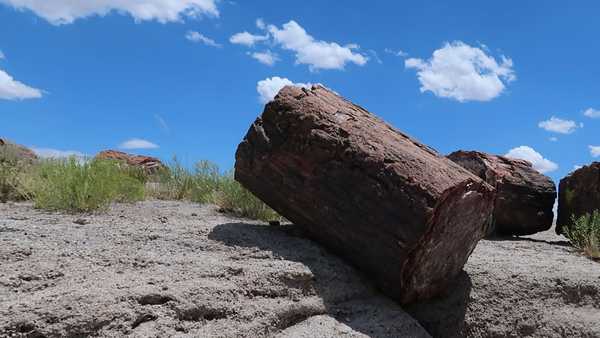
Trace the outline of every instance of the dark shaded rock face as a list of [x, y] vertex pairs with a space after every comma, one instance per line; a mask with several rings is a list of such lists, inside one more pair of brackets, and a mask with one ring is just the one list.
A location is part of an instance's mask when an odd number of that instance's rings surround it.
[[38, 157], [33, 151], [28, 148], [14, 143], [4, 138], [0, 138], [0, 161], [8, 160], [9, 161], [19, 161], [30, 162], [35, 161]]
[[493, 225], [489, 231], [499, 235], [529, 235], [550, 229], [554, 218], [553, 208], [556, 197], [556, 188], [554, 182], [548, 177], [536, 171], [528, 161], [508, 158], [475, 151], [456, 151], [447, 157], [470, 171], [497, 189], [496, 199], [493, 216]]
[[159, 171], [160, 169], [165, 167], [161, 161], [157, 158], [147, 156], [139, 155], [134, 155], [125, 153], [120, 151], [111, 150], [102, 151], [97, 154], [95, 158], [99, 159], [103, 159], [116, 160], [124, 162], [131, 166], [143, 169], [147, 174], [153, 174]]
[[568, 228], [571, 224], [571, 220], [572, 216], [578, 217], [583, 215], [600, 209], [600, 162], [595, 162], [573, 172], [561, 180], [559, 184], [558, 216], [556, 230], [557, 234], [562, 234], [564, 228]]
[[266, 107], [261, 117], [254, 122], [236, 153], [235, 177], [240, 183], [289, 220], [304, 228], [311, 237], [344, 257], [372, 278], [383, 292], [403, 303], [429, 298], [444, 290], [460, 271], [477, 243], [486, 233], [493, 206], [494, 189], [463, 168], [395, 129], [364, 109], [319, 86], [309, 89], [286, 87]]

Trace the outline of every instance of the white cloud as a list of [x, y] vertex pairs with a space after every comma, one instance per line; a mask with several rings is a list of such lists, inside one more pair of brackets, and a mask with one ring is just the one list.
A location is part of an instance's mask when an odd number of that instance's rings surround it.
[[0, 99], [11, 100], [17, 100], [37, 98], [42, 98], [42, 91], [24, 84], [16, 80], [3, 70], [0, 70]]
[[87, 156], [81, 152], [73, 150], [61, 150], [49, 148], [43, 148], [31, 147], [32, 151], [37, 155], [42, 158], [57, 158], [55, 159], [75, 157], [79, 159], [83, 159]]
[[558, 140], [558, 138], [556, 137], [551, 137], [548, 139], [552, 142], [557, 142]]
[[594, 146], [590, 145], [589, 147], [591, 156], [595, 158], [598, 157], [600, 157], [600, 146]]
[[149, 141], [143, 139], [133, 138], [124, 142], [119, 145], [119, 148], [126, 149], [154, 149], [159, 148], [159, 146]]
[[250, 56], [255, 59], [261, 63], [269, 66], [273, 66], [278, 60], [279, 62], [279, 57], [275, 54], [273, 53], [269, 50], [268, 50], [264, 52], [257, 52], [249, 53]]
[[[553, 132], [563, 134], [570, 134], [574, 132], [578, 127], [577, 122], [570, 120], [565, 120], [552, 116], [549, 120], [543, 121], [538, 123], [538, 127], [550, 132]], [[583, 125], [578, 126], [583, 128]]]
[[584, 166], [578, 165], [574, 165], [573, 167], [573, 171], [577, 170], [582, 168]]
[[243, 32], [234, 34], [234, 35], [230, 37], [229, 41], [234, 44], [238, 44], [243, 45], [250, 47], [256, 44], [256, 43], [268, 40], [268, 36], [266, 35], [254, 35], [246, 31]]
[[299, 24], [294, 21], [289, 21], [280, 29], [273, 25], [267, 27], [275, 43], [279, 44], [282, 48], [295, 52], [296, 60], [296, 64], [304, 64], [308, 65], [311, 71], [322, 69], [343, 69], [347, 63], [353, 63], [359, 65], [367, 64], [368, 58], [361, 54], [353, 52], [358, 46], [354, 44], [342, 46], [334, 42], [329, 42], [316, 40], [305, 31]]
[[0, 53], [0, 59], [5, 59], [5, 55], [1, 50]]
[[584, 111], [584, 115], [587, 117], [592, 118], [600, 118], [600, 110], [597, 110], [592, 108], [588, 108], [588, 109]]
[[273, 100], [274, 98], [283, 87], [288, 86], [295, 86], [307, 88], [311, 88], [311, 84], [307, 83], [295, 83], [286, 78], [284, 78], [276, 76], [262, 80], [257, 83], [257, 92], [259, 93], [260, 103], [267, 103]]
[[80, 18], [96, 15], [104, 16], [113, 11], [123, 14], [130, 14], [136, 21], [155, 20], [162, 23], [180, 21], [185, 17], [196, 18], [205, 15], [219, 17], [219, 12], [216, 4], [218, 0], [0, 0], [0, 2], [10, 5], [19, 10], [30, 10], [54, 25], [69, 24]]
[[510, 158], [521, 159], [528, 161], [533, 164], [533, 168], [542, 173], [552, 172], [558, 169], [558, 165], [555, 163], [545, 158], [539, 153], [532, 148], [528, 146], [520, 146], [510, 150], [505, 156]]
[[196, 31], [188, 31], [185, 36], [187, 40], [197, 43], [202, 43], [206, 45], [219, 48], [223, 46], [222, 45], [209, 38], [202, 34]]
[[454, 99], [460, 102], [471, 101], [489, 101], [500, 95], [505, 89], [506, 84], [516, 79], [513, 69], [512, 60], [503, 56], [500, 63], [479, 48], [470, 46], [460, 41], [447, 43], [441, 48], [435, 51], [429, 60], [410, 58], [405, 61], [405, 68], [413, 68], [417, 70], [418, 79], [421, 85], [420, 92], [430, 91], [436, 96]]
[[408, 57], [409, 54], [405, 52], [402, 50], [396, 50], [398, 51], [389, 48], [385, 48], [384, 51], [385, 52], [389, 54], [391, 54], [400, 57]]
[[266, 27], [266, 25], [263, 19], [262, 18], [258, 18], [257, 20], [256, 18], [256, 24], [257, 28], [261, 29], [265, 29]]

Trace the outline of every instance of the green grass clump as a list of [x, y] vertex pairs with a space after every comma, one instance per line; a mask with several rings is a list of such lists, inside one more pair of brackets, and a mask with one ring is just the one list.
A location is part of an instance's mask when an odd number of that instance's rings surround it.
[[0, 202], [15, 201], [20, 201], [30, 199], [30, 194], [26, 186], [31, 165], [32, 164], [19, 158], [15, 150], [9, 146], [0, 147]]
[[168, 169], [163, 170], [158, 176], [158, 182], [149, 185], [149, 194], [157, 198], [168, 200], [189, 200], [194, 202], [215, 204], [225, 211], [237, 216], [266, 221], [281, 219], [279, 215], [259, 199], [235, 181], [231, 172], [222, 173], [217, 165], [208, 161], [199, 161], [191, 171], [183, 166], [175, 159]]
[[74, 158], [66, 160], [46, 160], [36, 166], [31, 189], [35, 206], [42, 209], [51, 210], [59, 210], [73, 212], [87, 212], [108, 207], [111, 202], [132, 202], [144, 199], [144, 183], [134, 172], [114, 161], [106, 160], [93, 160], [83, 163]]
[[596, 259], [600, 259], [600, 210], [596, 210], [591, 214], [587, 214], [580, 217], [572, 217], [572, 223], [571, 227], [566, 229], [565, 235], [571, 242], [574, 246], [590, 257]]

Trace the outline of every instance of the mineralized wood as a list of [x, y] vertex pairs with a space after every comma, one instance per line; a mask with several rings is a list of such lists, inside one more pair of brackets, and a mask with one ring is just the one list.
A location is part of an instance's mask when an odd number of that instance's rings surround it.
[[458, 151], [448, 155], [448, 158], [470, 171], [497, 189], [492, 225], [490, 229], [491, 234], [504, 235], [528, 235], [547, 230], [551, 228], [554, 218], [553, 208], [556, 197], [556, 186], [551, 179], [535, 170], [530, 163], [524, 160], [514, 159], [473, 151]]
[[382, 291], [404, 303], [429, 298], [444, 290], [461, 269], [479, 240], [484, 236], [492, 209], [494, 189], [486, 183], [435, 151], [400, 132], [362, 108], [351, 103], [323, 87], [317, 86], [311, 89], [286, 87], [266, 107], [262, 116], [256, 120], [237, 150], [234, 177], [244, 186], [289, 220], [304, 228], [311, 237], [348, 259], [374, 279]]
[[571, 173], [560, 181], [559, 186], [558, 214], [556, 230], [558, 234], [564, 233], [564, 228], [569, 228], [572, 223], [572, 217], [578, 217], [590, 213], [590, 214], [595, 210], [600, 210], [600, 162], [595, 162]]

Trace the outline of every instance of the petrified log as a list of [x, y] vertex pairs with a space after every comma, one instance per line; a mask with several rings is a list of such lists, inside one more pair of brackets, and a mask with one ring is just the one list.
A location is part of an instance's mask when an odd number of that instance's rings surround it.
[[31, 163], [38, 159], [37, 155], [30, 149], [24, 146], [16, 144], [8, 140], [9, 139], [0, 138], [0, 162], [5, 161], [16, 161], [20, 162]]
[[528, 161], [503, 157], [475, 151], [458, 151], [448, 155], [448, 158], [470, 171], [497, 189], [492, 225], [490, 229], [490, 234], [505, 235], [528, 235], [547, 230], [551, 228], [554, 218], [553, 208], [556, 197], [556, 186], [550, 178], [536, 171]]
[[163, 168], [165, 168], [164, 164], [157, 158], [148, 156], [128, 154], [120, 151], [112, 150], [106, 150], [102, 151], [95, 156], [96, 159], [113, 160], [119, 161], [125, 163], [130, 166], [138, 168], [142, 170], [148, 174], [152, 174], [156, 173]]
[[446, 289], [449, 283], [460, 271], [477, 243], [486, 233], [493, 206], [494, 188], [433, 150], [395, 129], [364, 109], [318, 85], [311, 89], [286, 87], [266, 107], [261, 117], [254, 122], [236, 153], [235, 179], [290, 221], [305, 229], [309, 236], [347, 259], [372, 277], [383, 292], [403, 303], [429, 298]]
[[596, 210], [600, 210], [600, 162], [595, 162], [571, 173], [560, 181], [559, 186], [558, 215], [557, 219], [556, 234], [564, 234], [564, 228], [569, 228], [572, 223], [572, 217], [579, 217], [588, 213], [590, 214]]

